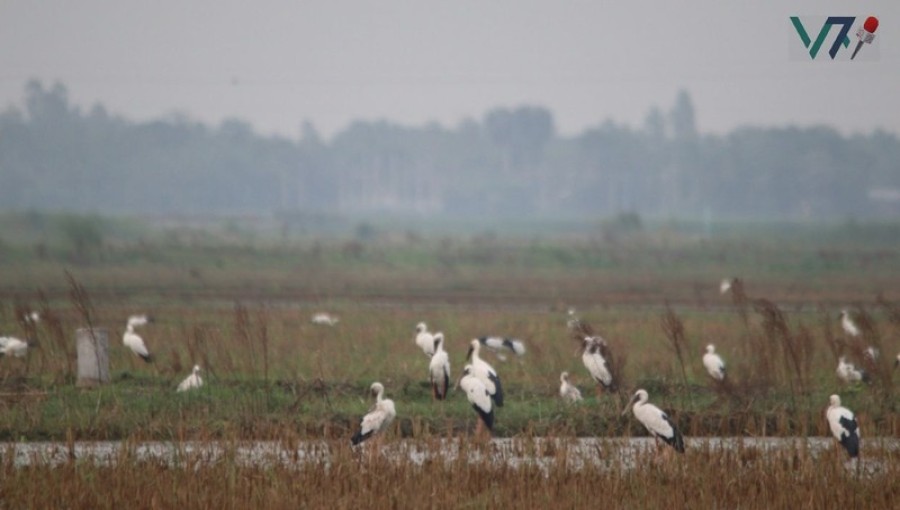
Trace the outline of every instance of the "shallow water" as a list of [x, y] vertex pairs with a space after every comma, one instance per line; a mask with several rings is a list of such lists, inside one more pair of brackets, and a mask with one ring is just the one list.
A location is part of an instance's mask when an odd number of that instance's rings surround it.
[[[189, 466], [197, 469], [220, 462], [233, 462], [239, 465], [263, 467], [277, 465], [296, 467], [317, 465], [328, 468], [335, 458], [342, 455], [379, 455], [386, 459], [419, 465], [430, 462], [506, 465], [512, 467], [535, 466], [547, 473], [552, 468], [580, 469], [589, 466], [613, 470], [630, 470], [649, 459], [657, 448], [652, 438], [573, 438], [495, 439], [479, 444], [453, 439], [435, 439], [427, 440], [387, 440], [382, 445], [365, 443], [355, 448], [324, 441], [283, 442], [279, 441], [247, 441], [231, 442], [209, 441], [161, 442], [75, 442], [70, 445], [58, 442], [0, 443], [0, 458], [18, 467], [37, 465], [59, 465], [72, 461], [108, 465], [129, 461], [148, 461], [174, 466]], [[839, 447], [831, 438], [818, 437], [802, 438], [710, 438], [686, 438], [686, 450], [751, 452], [755, 455], [782, 452], [802, 452], [816, 458], [826, 450]], [[885, 467], [879, 459], [866, 459], [866, 449], [883, 452], [900, 450], [900, 438], [869, 438], [862, 441], [865, 472], [878, 473]], [[666, 449], [666, 445], [659, 443], [659, 448]]]

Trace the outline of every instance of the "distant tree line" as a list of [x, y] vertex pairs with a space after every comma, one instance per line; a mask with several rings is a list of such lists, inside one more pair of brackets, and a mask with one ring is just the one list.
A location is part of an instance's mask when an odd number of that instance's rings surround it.
[[450, 129], [437, 124], [411, 128], [388, 122], [355, 122], [326, 142], [308, 122], [299, 140], [258, 136], [246, 121], [228, 120], [213, 128], [178, 116], [139, 124], [109, 113], [99, 104], [86, 113], [69, 103], [65, 86], [32, 81], [25, 86], [25, 106], [0, 113], [0, 208], [163, 214], [378, 213], [512, 217], [563, 217], [608, 216], [629, 212], [651, 217], [864, 218], [896, 216], [900, 211], [900, 147], [896, 134], [882, 132], [846, 137], [829, 127], [799, 128], [740, 128], [722, 137], [698, 134], [691, 97], [682, 91], [669, 111], [652, 108], [640, 129], [606, 122], [569, 138], [556, 133], [552, 114], [542, 107], [497, 108]]

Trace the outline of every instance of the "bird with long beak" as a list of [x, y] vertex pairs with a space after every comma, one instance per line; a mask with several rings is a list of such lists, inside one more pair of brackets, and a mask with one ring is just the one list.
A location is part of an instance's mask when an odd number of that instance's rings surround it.
[[443, 348], [444, 337], [443, 333], [439, 332], [434, 334], [434, 352], [429, 364], [429, 372], [433, 398], [437, 400], [444, 400], [446, 397], [450, 379], [450, 368], [449, 355]]
[[488, 390], [482, 380], [474, 375], [472, 365], [466, 365], [463, 370], [460, 379], [457, 381], [456, 388], [461, 388], [465, 391], [468, 400], [479, 417], [476, 427], [476, 435], [482, 435], [483, 425], [487, 428], [488, 434], [492, 434], [493, 430], [494, 416], [493, 403]]
[[648, 395], [647, 391], [643, 389], [639, 389], [623, 411], [622, 416], [626, 414], [630, 406], [635, 417], [642, 423], [655, 440], [661, 439], [671, 446], [679, 453], [684, 453], [685, 449], [683, 437], [674, 422], [669, 418], [667, 414], [653, 404], [648, 403]]
[[471, 375], [479, 379], [483, 383], [496, 406], [503, 407], [504, 397], [501, 381], [499, 376], [492, 366], [483, 360], [479, 354], [481, 344], [478, 339], [474, 339], [470, 342], [470, 346], [465, 359], [470, 362], [471, 370]]

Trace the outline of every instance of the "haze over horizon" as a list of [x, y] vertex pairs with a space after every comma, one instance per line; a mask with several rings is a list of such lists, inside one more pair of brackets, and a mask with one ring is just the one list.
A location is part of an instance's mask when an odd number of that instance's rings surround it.
[[[95, 0], [74, 3], [54, 1], [36, 3], [13, 0], [0, 5], [0, 45], [8, 49], [0, 55], [0, 110], [22, 105], [27, 80], [65, 84], [71, 103], [87, 110], [99, 103], [111, 113], [140, 122], [180, 113], [195, 121], [215, 125], [230, 117], [248, 121], [260, 134], [298, 138], [305, 120], [329, 138], [355, 120], [385, 120], [415, 127], [434, 121], [450, 128], [467, 118], [481, 118], [490, 108], [536, 105], [551, 111], [559, 134], [572, 135], [608, 120], [637, 127], [653, 107], [666, 108], [683, 88], [692, 95], [699, 133], [723, 134], [741, 126], [830, 125], [845, 135], [882, 129], [900, 134], [900, 100], [895, 92], [900, 79], [900, 45], [894, 43], [900, 3], [879, 1], [855, 4], [833, 1], [773, 2], [735, 5], [703, 0], [688, 5], [519, 1], [442, 3], [401, 0], [372, 4], [364, 2], [266, 2], [249, 7], [203, 0], [182, 4], [139, 1], [126, 4]], [[788, 19], [795, 15], [812, 17], [833, 15], [878, 16], [881, 23], [874, 45], [864, 47], [857, 62], [791, 59], [789, 45], [801, 44]]]

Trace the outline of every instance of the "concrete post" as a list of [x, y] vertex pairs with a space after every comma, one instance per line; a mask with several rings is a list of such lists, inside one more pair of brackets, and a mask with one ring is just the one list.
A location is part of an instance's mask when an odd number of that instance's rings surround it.
[[92, 387], [109, 382], [109, 360], [108, 353], [109, 343], [107, 330], [100, 328], [91, 330], [86, 328], [80, 328], [76, 331], [77, 361], [77, 387]]

